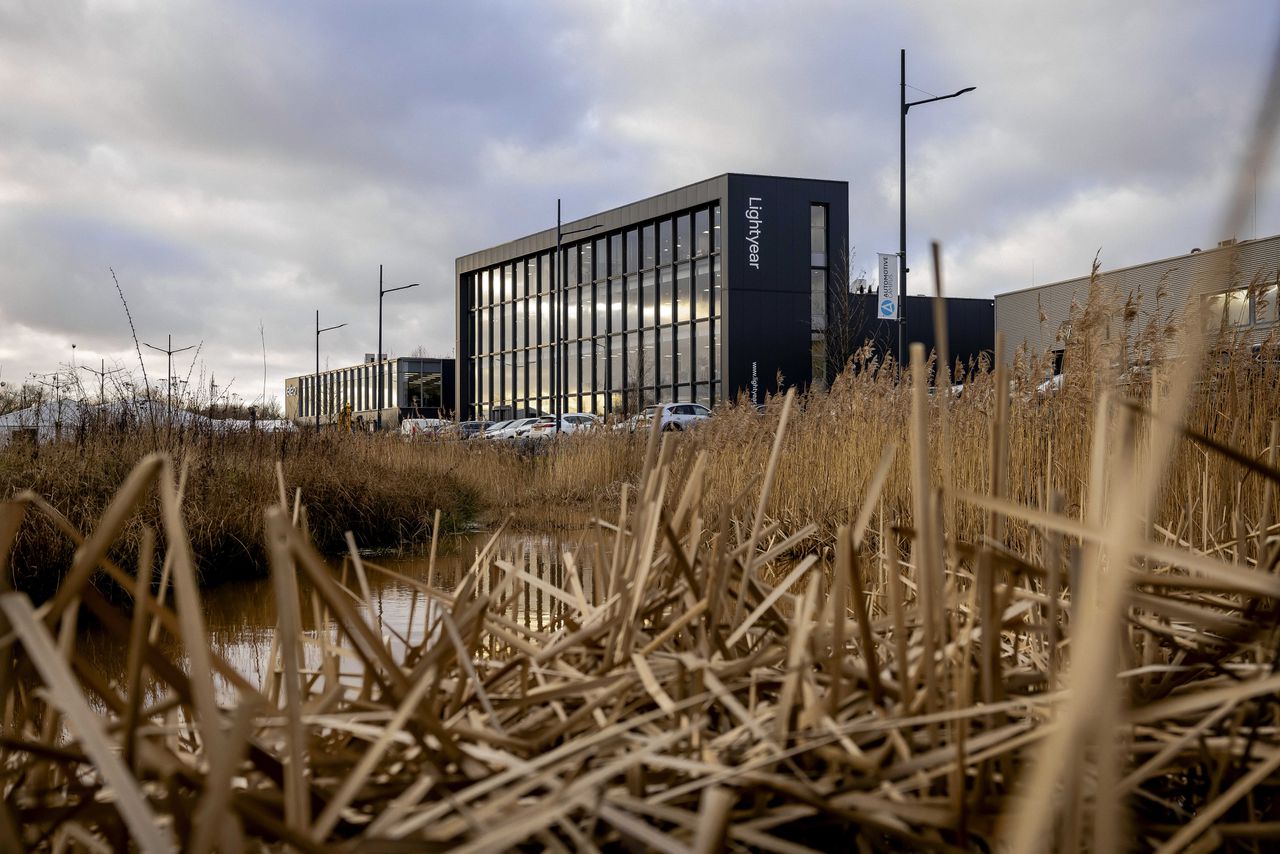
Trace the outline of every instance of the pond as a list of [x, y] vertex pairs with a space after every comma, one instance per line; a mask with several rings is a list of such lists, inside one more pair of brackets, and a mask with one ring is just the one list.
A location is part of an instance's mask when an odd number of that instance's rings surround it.
[[[411, 581], [430, 582], [438, 589], [451, 590], [475, 562], [495, 534], [485, 532], [441, 538], [432, 575], [428, 552], [362, 554], [369, 591], [368, 603], [360, 595], [360, 587], [349, 557], [333, 558], [335, 578], [346, 577], [346, 586], [357, 595], [361, 611], [388, 641], [398, 661], [406, 643], [420, 644], [427, 628], [428, 600]], [[204, 617], [212, 648], [252, 684], [262, 686], [267, 683], [277, 611], [271, 578], [222, 584], [201, 592]], [[580, 585], [589, 598], [592, 594], [592, 558], [595, 553], [595, 532], [578, 530], [556, 533], [498, 532], [478, 584], [485, 593], [501, 582], [501, 572], [493, 567], [495, 560], [508, 561], [553, 588], [568, 589], [564, 552], [572, 554]], [[91, 626], [80, 631], [76, 646], [100, 673], [119, 686], [125, 681], [127, 657], [126, 639]], [[534, 584], [525, 584], [509, 615], [533, 630], [550, 626], [557, 615], [557, 599]], [[301, 586], [303, 633], [312, 637], [316, 635], [309, 588]], [[215, 679], [220, 702], [234, 699], [234, 691], [223, 679]], [[320, 658], [315, 646], [306, 645], [307, 666], [316, 666]], [[167, 649], [181, 662], [185, 657], [176, 645]], [[159, 699], [149, 691], [148, 701]]]

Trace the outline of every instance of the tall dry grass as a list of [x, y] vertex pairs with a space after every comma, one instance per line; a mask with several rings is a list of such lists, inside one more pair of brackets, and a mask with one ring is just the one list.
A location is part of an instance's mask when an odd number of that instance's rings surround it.
[[[1079, 517], [1085, 505], [1097, 402], [1105, 393], [1140, 407], [1159, 406], [1170, 373], [1182, 362], [1167, 349], [1171, 329], [1147, 330], [1130, 340], [1106, 334], [1109, 323], [1124, 311], [1125, 301], [1096, 287], [1069, 324], [1061, 384], [1041, 389], [1051, 371], [1049, 361], [1016, 352], [1000, 378], [990, 363], [957, 366], [952, 371], [963, 389], [954, 394], [929, 393], [928, 404], [932, 436], [928, 452], [932, 472], [964, 492], [983, 493], [991, 488], [992, 425], [1000, 381], [1009, 388], [1005, 449], [1009, 471], [1006, 495], [1016, 501], [1047, 509], [1054, 494], [1062, 495], [1065, 511]], [[840, 524], [850, 524], [886, 453], [893, 455], [872, 520], [872, 539], [911, 516], [909, 433], [913, 379], [897, 384], [894, 365], [853, 364], [828, 390], [799, 395], [782, 445], [766, 515], [791, 532], [812, 523], [817, 541], [830, 544]], [[1172, 535], [1204, 547], [1233, 539], [1233, 526], [1256, 527], [1266, 485], [1226, 457], [1208, 452], [1213, 442], [1259, 458], [1267, 452], [1271, 419], [1280, 414], [1280, 342], [1269, 336], [1256, 350], [1228, 337], [1204, 360], [1184, 423], [1208, 443], [1187, 438], [1174, 447], [1166, 484], [1153, 508], [1153, 522]], [[577, 524], [597, 510], [614, 506], [622, 485], [639, 486], [645, 436], [605, 432], [561, 440], [553, 449], [533, 454], [486, 442], [422, 444], [417, 452], [475, 489], [490, 523], [511, 516], [515, 524], [532, 528]], [[706, 456], [704, 505], [718, 513], [758, 485], [770, 454], [780, 398], [759, 414], [750, 406], [722, 406], [711, 420], [686, 433], [673, 435], [675, 471], [687, 472], [700, 453]], [[960, 503], [948, 502], [949, 528], [960, 539], [981, 535], [987, 514]], [[1025, 525], [1010, 523], [1011, 547], [1029, 547]], [[1225, 510], [1228, 504], [1241, 508], [1239, 520]]]
[[[310, 497], [304, 523], [319, 547], [330, 554], [345, 549], [345, 533], [350, 530], [365, 548], [393, 548], [424, 541], [431, 534], [435, 511], [441, 511], [442, 527], [451, 532], [470, 527], [479, 509], [476, 491], [432, 460], [399, 443], [358, 442], [332, 435], [219, 433], [188, 431], [154, 437], [147, 431], [100, 424], [73, 431], [67, 440], [37, 445], [19, 442], [0, 450], [0, 494], [7, 498], [30, 496], [48, 504], [72, 526], [82, 530], [102, 515], [119, 485], [138, 462], [160, 446], [176, 458], [182, 474], [184, 516], [200, 576], [204, 583], [265, 574], [266, 556], [263, 548], [261, 506], [280, 500], [276, 468], [282, 469], [284, 488], [291, 498], [298, 490]], [[15, 542], [10, 582], [41, 600], [56, 587], [75, 547], [51, 519], [43, 516], [24, 529]], [[113, 557], [125, 563], [135, 560], [143, 527], [157, 527], [159, 505], [152, 500], [128, 526], [114, 545]]]

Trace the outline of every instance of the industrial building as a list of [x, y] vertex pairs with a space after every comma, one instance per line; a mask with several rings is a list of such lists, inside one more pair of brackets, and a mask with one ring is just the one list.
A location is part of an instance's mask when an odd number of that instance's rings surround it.
[[[829, 310], [827, 345], [831, 356], [830, 373], [837, 372], [855, 351], [861, 350], [866, 357], [882, 364], [887, 357], [897, 358], [898, 324], [896, 320], [883, 320], [877, 317], [878, 292], [861, 292], [850, 295], [847, 301], [839, 300]], [[957, 362], [967, 370], [984, 362], [990, 366], [994, 357], [994, 301], [989, 298], [945, 298], [944, 309], [948, 346], [948, 361], [953, 369]], [[899, 308], [906, 321], [904, 344], [921, 343], [927, 354], [934, 353], [938, 344], [935, 326], [935, 298], [921, 295], [908, 295]], [[903, 352], [903, 362], [909, 361], [909, 352]]]
[[[315, 423], [317, 416], [321, 425], [335, 423], [344, 407], [350, 403], [352, 419], [357, 423], [374, 424], [380, 416], [384, 428], [397, 426], [402, 418], [444, 418], [453, 410], [455, 365], [453, 359], [405, 357], [377, 360], [373, 354], [367, 354], [363, 364], [285, 379], [285, 414], [288, 419], [302, 424]], [[382, 402], [379, 406], [377, 381], [379, 371], [382, 375]]]
[[[1276, 282], [1280, 266], [1280, 235], [1245, 241], [1225, 240], [1209, 250], [1192, 249], [1187, 254], [1099, 273], [1096, 280], [1110, 318], [1104, 329], [1109, 338], [1125, 334], [1131, 339], [1149, 329], [1167, 328], [1183, 320], [1192, 293], [1202, 294], [1201, 306], [1191, 306], [1202, 323], [1225, 330], [1242, 341], [1257, 341], [1276, 330], [1277, 318]], [[1012, 359], [1021, 349], [1033, 356], [1061, 352], [1074, 308], [1082, 308], [1089, 299], [1092, 275], [1085, 276], [1001, 294], [995, 297], [995, 329], [1004, 334], [1006, 359]]]
[[[781, 385], [805, 385], [826, 371], [823, 344], [830, 289], [849, 286], [835, 271], [848, 235], [847, 182], [726, 174], [613, 209], [562, 223], [559, 276], [552, 277], [558, 230], [549, 229], [456, 259], [458, 353], [455, 408], [461, 419], [556, 411], [555, 375], [562, 377], [561, 410], [623, 415], [655, 402], [686, 401], [709, 405], [744, 394], [758, 402]], [[557, 316], [562, 348], [554, 347]]]

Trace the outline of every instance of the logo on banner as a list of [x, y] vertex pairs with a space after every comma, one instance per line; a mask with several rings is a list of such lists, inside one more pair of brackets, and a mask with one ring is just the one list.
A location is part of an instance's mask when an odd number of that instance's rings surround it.
[[898, 272], [899, 260], [897, 254], [887, 253], [878, 253], [879, 265], [879, 297], [877, 307], [877, 317], [882, 320], [898, 320]]

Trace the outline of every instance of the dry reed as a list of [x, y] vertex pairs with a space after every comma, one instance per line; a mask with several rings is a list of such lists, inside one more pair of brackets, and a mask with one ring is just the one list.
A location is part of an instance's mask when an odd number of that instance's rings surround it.
[[[705, 448], [686, 462], [684, 437], [648, 437], [637, 487], [624, 486], [617, 515], [594, 526], [600, 557], [585, 578], [570, 570], [557, 585], [487, 551], [451, 591], [406, 578], [421, 592], [420, 624], [400, 631], [365, 615], [363, 573], [384, 571], [353, 553], [354, 577], [340, 584], [300, 526], [306, 515], [280, 482], [265, 532], [279, 612], [271, 675], [252, 685], [208, 649], [183, 514], [183, 479], [164, 455], [145, 458], [86, 537], [55, 516], [78, 549], [57, 596], [37, 610], [18, 592], [0, 596], [5, 648], [0, 669], [6, 799], [0, 822], [5, 847], [114, 846], [240, 850], [258, 842], [315, 851], [335, 844], [495, 850], [513, 847], [802, 850], [857, 846], [860, 850], [952, 849], [1017, 841], [1011, 819], [1047, 808], [1055, 838], [1065, 850], [1123, 826], [1133, 847], [1171, 850], [1191, 843], [1244, 847], [1280, 833], [1280, 734], [1275, 727], [1276, 553], [1274, 514], [1275, 448], [1242, 464], [1263, 486], [1264, 519], [1244, 522], [1244, 502], [1231, 504], [1234, 537], [1202, 547], [1156, 525], [1133, 543], [1134, 557], [1105, 570], [1123, 580], [1113, 664], [1096, 675], [1110, 741], [1092, 740], [1047, 790], [1020, 789], [1046, 743], [1069, 724], [1073, 658], [1097, 607], [1077, 593], [1098, 549], [1108, 550], [1105, 496], [1126, 475], [1108, 460], [1149, 423], [1144, 407], [1109, 396], [1099, 410], [1084, 506], [1074, 510], [1052, 481], [1026, 503], [1010, 450], [1018, 427], [993, 384], [985, 435], [1006, 441], [975, 449], [988, 486], [978, 491], [946, 487], [926, 451], [938, 412], [922, 381], [901, 390], [912, 446], [872, 474], [824, 561], [813, 554], [777, 570], [817, 529], [776, 518], [795, 422], [826, 416], [779, 400], [762, 475], [730, 501], [707, 496], [716, 476]], [[130, 642], [127, 684], [106, 683], [76, 651], [77, 605]], [[131, 574], [108, 557], [109, 547], [153, 496], [160, 503], [155, 555]], [[916, 506], [892, 523], [880, 508], [898, 465], [907, 466]], [[17, 501], [0, 509], [0, 554], [32, 516], [54, 513], [47, 505]], [[555, 599], [553, 620], [536, 630], [516, 618], [525, 586]], [[95, 569], [136, 594], [131, 612], [107, 601], [90, 581]], [[943, 504], [954, 497], [975, 536], [944, 529]], [[214, 674], [234, 685], [237, 702], [216, 706]], [[147, 707], [138, 693], [143, 673], [161, 688]], [[912, 367], [918, 380], [927, 366], [917, 350]]]

